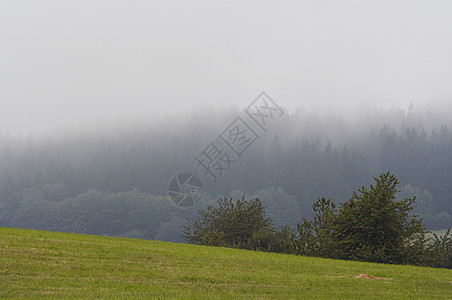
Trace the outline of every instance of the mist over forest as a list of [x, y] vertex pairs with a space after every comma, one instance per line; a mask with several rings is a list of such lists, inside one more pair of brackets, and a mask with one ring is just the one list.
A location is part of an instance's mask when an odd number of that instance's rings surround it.
[[[430, 231], [452, 227], [452, 121], [450, 104], [415, 107], [383, 109], [360, 107], [346, 111], [327, 109], [315, 111], [301, 108], [275, 119], [251, 146], [214, 180], [200, 168], [195, 158], [239, 116], [244, 116], [244, 112], [238, 108], [212, 109], [180, 113], [148, 115], [148, 119], [126, 120], [95, 126], [91, 124], [83, 128], [62, 130], [40, 135], [14, 135], [4, 132], [0, 134], [0, 226], [27, 228], [174, 241], [181, 241], [181, 226], [200, 209], [214, 203], [218, 197], [259, 197], [278, 227], [287, 224], [293, 227], [304, 218], [312, 217], [312, 202], [321, 197], [329, 197], [337, 203], [343, 203], [352, 197], [353, 191], [372, 182], [372, 178], [383, 172], [391, 171], [400, 181], [400, 198], [416, 196], [417, 211]], [[182, 172], [192, 172], [202, 180], [205, 197], [193, 206], [182, 208], [172, 203], [167, 194], [171, 178]]]

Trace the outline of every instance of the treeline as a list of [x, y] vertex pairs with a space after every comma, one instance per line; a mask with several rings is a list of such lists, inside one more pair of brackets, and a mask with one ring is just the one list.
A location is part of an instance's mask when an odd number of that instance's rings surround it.
[[396, 200], [398, 180], [396, 176], [388, 172], [380, 175], [369, 188], [363, 186], [353, 193], [351, 198], [337, 206], [330, 198], [319, 198], [313, 205], [314, 216], [312, 220], [302, 219], [295, 230], [286, 225], [278, 229], [274, 224], [272, 218], [267, 216], [259, 197], [252, 200], [220, 198], [215, 206], [209, 205], [205, 210], [201, 209], [197, 217], [188, 221], [184, 227], [184, 238], [190, 243], [203, 245], [229, 247], [309, 256], [394, 264], [409, 264], [434, 267], [452, 268], [452, 237], [450, 229], [442, 236], [434, 235], [433, 239], [426, 238], [427, 231], [421, 218], [413, 213], [415, 197]]
[[[452, 202], [452, 133], [450, 116], [438, 115], [428, 110], [418, 111], [411, 109], [406, 111], [402, 109], [359, 111], [349, 118], [337, 113], [314, 114], [300, 109], [292, 114], [286, 114], [272, 123], [267, 132], [259, 132], [260, 138], [214, 182], [198, 167], [195, 159], [241, 112], [235, 109], [188, 114], [158, 116], [148, 123], [116, 125], [109, 129], [90, 128], [83, 131], [66, 132], [44, 136], [22, 136], [0, 135], [0, 225], [115, 235], [135, 234], [140, 237], [181, 240], [169, 224], [179, 224], [195, 210], [208, 204], [210, 200], [203, 201], [193, 208], [183, 209], [173, 205], [166, 195], [170, 180], [180, 172], [195, 172], [203, 182], [205, 192], [213, 199], [218, 195], [240, 194], [253, 195], [261, 191], [270, 191], [266, 205], [278, 213], [280, 224], [296, 224], [300, 218], [312, 218], [312, 204], [318, 197], [329, 196], [335, 199], [346, 199], [354, 190], [370, 181], [375, 174], [388, 170], [397, 175], [401, 183], [401, 197], [416, 194], [418, 209], [429, 229], [443, 229], [451, 227]], [[148, 212], [138, 217], [131, 214], [142, 205]], [[161, 228], [173, 233], [155, 233]]]
[[[62, 191], [53, 186], [47, 186], [48, 189], [38, 188], [30, 188], [20, 192], [3, 192], [0, 204], [0, 227], [8, 227], [27, 228], [66, 232], [148, 239], [178, 242], [183, 242], [181, 227], [187, 218], [193, 217], [196, 213], [198, 207], [191, 207], [183, 209], [173, 204], [167, 196], [159, 196], [143, 193], [137, 190], [113, 193], [91, 190], [73, 197], [65, 198], [56, 196]], [[248, 194], [247, 197], [259, 197], [267, 208], [267, 213], [271, 215], [276, 224], [289, 224], [296, 226], [296, 220], [299, 215], [299, 209], [294, 197], [277, 188], [261, 189], [253, 194]], [[209, 205], [214, 203], [214, 198], [206, 196], [203, 199], [203, 205]], [[244, 193], [237, 190], [231, 194], [235, 195], [244, 195]]]

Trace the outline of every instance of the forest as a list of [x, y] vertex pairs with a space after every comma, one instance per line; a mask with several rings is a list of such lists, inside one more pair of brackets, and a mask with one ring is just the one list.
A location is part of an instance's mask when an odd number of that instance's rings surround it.
[[[412, 105], [407, 108], [382, 109], [359, 107], [352, 111], [321, 110], [311, 111], [302, 108], [290, 113], [285, 111], [263, 130], [251, 121], [244, 112], [237, 108], [211, 109], [173, 114], [156, 113], [147, 120], [125, 120], [121, 122], [67, 129], [39, 135], [14, 135], [0, 131], [0, 226], [38, 229], [183, 242], [181, 228], [187, 219], [197, 215], [198, 210], [215, 203], [219, 197], [260, 198], [268, 214], [278, 226], [288, 225], [295, 228], [302, 219], [313, 217], [312, 206], [317, 198], [328, 197], [340, 204], [351, 198], [354, 191], [369, 183], [380, 173], [389, 171], [400, 180], [399, 199], [416, 196], [415, 210], [429, 230], [440, 230], [452, 227], [452, 122], [450, 106], [416, 108]], [[246, 124], [255, 134], [255, 140], [245, 149], [227, 161], [228, 165], [213, 177], [200, 166], [199, 158], [214, 141], [221, 142], [220, 136], [238, 120]], [[182, 172], [192, 172], [202, 181], [204, 196], [197, 204], [187, 207], [176, 206], [167, 196], [170, 180]], [[228, 145], [220, 144], [223, 151]]]

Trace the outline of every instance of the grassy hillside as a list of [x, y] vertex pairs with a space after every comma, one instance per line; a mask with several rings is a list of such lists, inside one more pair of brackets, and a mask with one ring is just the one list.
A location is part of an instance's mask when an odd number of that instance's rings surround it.
[[[133, 298], [142, 297], [198, 298], [202, 297], [215, 298], [362, 298], [449, 298], [452, 294], [452, 270], [341, 261], [231, 249], [208, 247], [143, 240], [115, 238], [19, 229], [0, 228], [0, 297], [74, 297], [78, 298], [99, 297]], [[379, 277], [371, 279], [361, 274]]]

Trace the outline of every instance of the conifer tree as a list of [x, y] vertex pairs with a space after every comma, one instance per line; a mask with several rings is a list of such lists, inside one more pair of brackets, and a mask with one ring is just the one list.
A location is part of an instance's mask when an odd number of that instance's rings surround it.
[[369, 189], [363, 187], [353, 194], [353, 198], [343, 204], [334, 221], [333, 227], [335, 244], [338, 251], [337, 258], [386, 263], [420, 263], [424, 257], [427, 239], [425, 237], [426, 230], [421, 219], [416, 215], [410, 215], [410, 211], [414, 209], [415, 197], [405, 199], [401, 201], [396, 201], [396, 195], [398, 191], [396, 187], [399, 183], [396, 176], [386, 172], [375, 178], [375, 185], [371, 184]]

